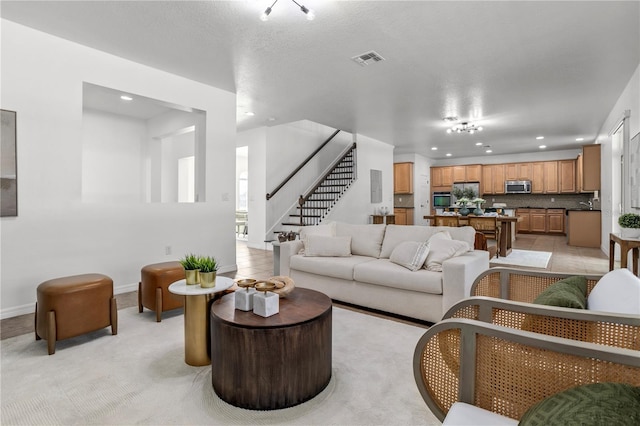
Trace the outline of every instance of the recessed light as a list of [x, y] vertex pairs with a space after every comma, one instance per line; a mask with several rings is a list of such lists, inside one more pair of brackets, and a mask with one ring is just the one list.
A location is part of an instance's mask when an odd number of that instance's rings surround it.
[[482, 146], [483, 143], [481, 142], [476, 142], [475, 145], [478, 146]]
[[548, 146], [544, 145], [540, 145], [539, 147], [540, 149], [544, 149]]
[[540, 140], [544, 139], [544, 136], [538, 136], [537, 135], [536, 140]]
[[576, 141], [582, 141], [585, 139], [581, 137], [580, 138], [576, 138]]
[[250, 116], [254, 116], [255, 114], [255, 113], [251, 111], [247, 111], [246, 110], [245, 115]]
[[447, 153], [446, 156], [449, 157], [453, 155], [451, 153]]
[[438, 150], [438, 147], [433, 147], [430, 149], [434, 151]]
[[490, 149], [488, 149], [484, 152], [488, 153], [492, 153], [493, 151]]
[[133, 100], [133, 98], [129, 96], [125, 95], [121, 95], [120, 97], [122, 100], [129, 101]]

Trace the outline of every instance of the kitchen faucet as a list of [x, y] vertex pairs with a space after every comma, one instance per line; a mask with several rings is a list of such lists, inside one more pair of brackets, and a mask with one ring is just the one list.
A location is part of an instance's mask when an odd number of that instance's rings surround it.
[[592, 200], [589, 200], [588, 203], [582, 202], [581, 202], [578, 204], [584, 205], [589, 207], [589, 210], [593, 210], [593, 204]]

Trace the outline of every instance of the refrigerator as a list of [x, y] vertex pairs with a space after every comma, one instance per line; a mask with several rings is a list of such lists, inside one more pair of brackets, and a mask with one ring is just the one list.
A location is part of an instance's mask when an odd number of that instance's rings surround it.
[[[455, 188], [459, 188], [463, 190], [467, 189], [469, 188], [473, 190], [475, 195], [471, 198], [479, 197], [480, 195], [480, 186], [479, 182], [467, 182], [465, 183], [454, 183], [452, 189]], [[452, 192], [451, 198], [451, 202], [453, 206], [457, 201], [457, 197], [455, 197]]]

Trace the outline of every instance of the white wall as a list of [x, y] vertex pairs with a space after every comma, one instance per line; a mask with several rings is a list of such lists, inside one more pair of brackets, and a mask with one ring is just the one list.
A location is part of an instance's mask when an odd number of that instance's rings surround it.
[[265, 195], [267, 192], [266, 180], [267, 168], [267, 145], [266, 140], [267, 136], [266, 126], [238, 133], [237, 146], [248, 146], [248, 220], [249, 224], [248, 231], [248, 246], [261, 249], [270, 248], [270, 245], [264, 244], [266, 228], [265, 214], [266, 208], [266, 202]]
[[[612, 176], [620, 176], [620, 167], [619, 160], [622, 153], [622, 146], [614, 146], [609, 134], [613, 128], [622, 118], [625, 110], [630, 110], [630, 116], [626, 123], [629, 127], [629, 135], [630, 139], [640, 132], [640, 64], [623, 91], [600, 129], [597, 140], [602, 146], [601, 189], [602, 229], [602, 249], [608, 256], [609, 252], [609, 233], [620, 231], [616, 221], [621, 212], [613, 192], [619, 191]], [[622, 185], [628, 189], [628, 183]], [[620, 252], [617, 246], [615, 251]], [[626, 210], [631, 211], [631, 207]], [[615, 258], [619, 258], [618, 253]]]
[[[0, 271], [1, 318], [33, 311], [37, 286], [40, 282], [57, 277], [90, 272], [103, 273], [113, 278], [116, 292], [136, 289], [142, 267], [146, 264], [177, 259], [190, 251], [217, 256], [223, 272], [235, 269], [234, 207], [235, 187], [232, 177], [235, 173], [235, 95], [230, 93], [51, 36], [2, 19], [1, 26], [1, 108], [17, 111], [19, 216], [1, 219]], [[89, 204], [82, 201], [82, 82], [87, 82], [206, 111], [206, 203], [153, 203], [110, 201]], [[165, 255], [166, 246], [171, 246], [173, 255]]]

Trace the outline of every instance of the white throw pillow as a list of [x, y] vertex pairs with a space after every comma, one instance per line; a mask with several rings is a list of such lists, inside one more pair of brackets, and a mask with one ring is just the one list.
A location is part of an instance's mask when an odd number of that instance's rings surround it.
[[390, 261], [406, 268], [412, 271], [416, 271], [423, 266], [429, 252], [429, 247], [427, 243], [423, 242], [406, 241], [397, 245], [390, 256]]
[[327, 236], [331, 237], [336, 235], [336, 231], [335, 222], [328, 222], [330, 223], [319, 225], [313, 226], [309, 226], [301, 227], [299, 232], [300, 240], [304, 240], [310, 235], [318, 235]]
[[305, 257], [346, 257], [351, 256], [351, 237], [334, 237], [318, 235], [308, 235], [304, 241], [303, 239]]
[[382, 224], [351, 224], [340, 222], [336, 222], [336, 236], [348, 236], [352, 237], [351, 248], [352, 255], [358, 255], [379, 258], [386, 225]]
[[589, 310], [610, 312], [615, 313], [640, 315], [640, 278], [636, 277], [632, 272], [625, 268], [621, 268], [606, 273], [597, 283], [590, 293], [587, 299], [587, 307]]
[[452, 240], [452, 237], [449, 231], [445, 230], [444, 231], [440, 231], [434, 234], [428, 239], [427, 243], [431, 243], [431, 242], [439, 239]]
[[444, 238], [439, 238], [433, 239], [433, 236], [429, 241], [429, 252], [425, 264], [425, 268], [430, 271], [442, 272], [442, 264], [445, 260], [462, 255], [468, 251], [468, 245], [466, 242], [457, 240], [448, 240]]

